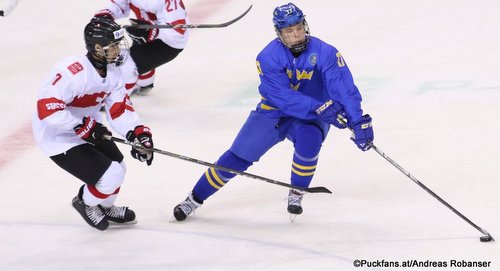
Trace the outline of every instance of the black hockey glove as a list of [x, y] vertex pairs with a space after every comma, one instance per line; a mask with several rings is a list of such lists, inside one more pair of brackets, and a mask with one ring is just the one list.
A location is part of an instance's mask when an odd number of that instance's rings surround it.
[[82, 123], [77, 125], [73, 128], [76, 134], [81, 138], [89, 143], [96, 144], [104, 140], [104, 135], [108, 135], [111, 136], [112, 134], [104, 125], [98, 122], [92, 117], [82, 117]]
[[362, 119], [352, 124], [351, 128], [353, 132], [351, 139], [363, 152], [369, 150], [374, 139], [374, 136], [372, 124], [372, 118], [367, 114], [362, 116]]
[[134, 45], [140, 45], [155, 40], [158, 35], [159, 31], [159, 29], [139, 29], [132, 26], [137, 25], [149, 25], [154, 24], [150, 21], [140, 20], [134, 19], [130, 19], [132, 27], [125, 28], [133, 42]]
[[136, 126], [134, 130], [131, 130], [127, 133], [126, 138], [128, 141], [133, 142], [137, 144], [140, 144], [143, 148], [132, 147], [131, 154], [133, 158], [137, 159], [142, 162], [146, 161], [147, 165], [151, 165], [154, 157], [154, 153], [150, 150], [154, 147], [152, 138], [152, 134], [149, 128], [142, 125], [138, 125], [140, 126]]
[[342, 105], [332, 100], [329, 100], [315, 110], [318, 115], [320, 119], [329, 124], [333, 125], [339, 129], [343, 129], [347, 127], [345, 124], [339, 121], [339, 114], [345, 117], [345, 113]]

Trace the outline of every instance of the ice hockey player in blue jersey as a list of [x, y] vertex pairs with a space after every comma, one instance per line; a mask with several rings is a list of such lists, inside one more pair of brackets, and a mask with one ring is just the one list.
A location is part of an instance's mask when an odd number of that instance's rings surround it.
[[[230, 148], [217, 161], [218, 165], [240, 171], [244, 171], [263, 156], [269, 149], [286, 138], [293, 142], [294, 148], [293, 160], [291, 168], [291, 184], [298, 187], [308, 188], [315, 172], [321, 147], [329, 131], [330, 125], [343, 129], [347, 126], [353, 130], [352, 141], [363, 151], [369, 150], [374, 138], [371, 117], [363, 114], [361, 106], [361, 96], [343, 57], [336, 48], [309, 34], [309, 28], [302, 11], [295, 4], [290, 3], [276, 8], [273, 13], [273, 23], [278, 37], [270, 42], [257, 56], [256, 64], [260, 79], [259, 91], [261, 100], [256, 109], [251, 112]], [[200, 178], [187, 198], [173, 209], [175, 220], [180, 221], [184, 220], [209, 197], [222, 188], [235, 174], [209, 168]], [[303, 212], [302, 204], [303, 192], [291, 188], [289, 192], [287, 210], [293, 218]], [[348, 122], [339, 122], [339, 115]]]

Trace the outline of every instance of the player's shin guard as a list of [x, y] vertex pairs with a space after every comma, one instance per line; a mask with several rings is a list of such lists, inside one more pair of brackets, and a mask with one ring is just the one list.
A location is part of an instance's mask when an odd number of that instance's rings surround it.
[[104, 203], [107, 207], [112, 206], [120, 189], [120, 187], [118, 187], [115, 191], [110, 194], [105, 194], [100, 192], [96, 187], [96, 186], [86, 184], [83, 189], [83, 199], [88, 205], [92, 206], [101, 205]]
[[294, 153], [293, 161], [291, 169], [291, 184], [297, 186], [306, 188], [309, 187], [316, 169], [317, 161], [317, 156], [310, 158], [305, 157], [298, 154], [299, 153]]
[[291, 184], [300, 187], [309, 187], [310, 184], [316, 169], [319, 153], [322, 143], [322, 134], [318, 127], [314, 125], [303, 125], [297, 132], [295, 143], [295, 149], [291, 171]]
[[[323, 139], [321, 130], [315, 125], [303, 125], [297, 129], [295, 136], [294, 145], [295, 149], [291, 171], [291, 184], [297, 186], [306, 188], [309, 187], [316, 169], [319, 153]], [[302, 214], [303, 210], [302, 205], [303, 192], [291, 189], [288, 195], [288, 203], [287, 210], [290, 214], [290, 221], [293, 222], [296, 216]]]
[[[199, 204], [201, 203], [224, 186], [229, 180], [235, 176], [235, 174], [214, 169], [215, 168], [208, 168], [198, 181], [193, 189], [193, 193], [196, 198], [200, 200]], [[228, 150], [219, 158], [216, 164], [225, 167], [240, 171], [245, 171], [252, 163], [238, 157]]]
[[150, 85], [154, 83], [155, 75], [155, 71], [154, 69], [152, 70], [147, 72], [139, 75], [138, 78], [136, 85], [140, 87], [145, 87]]
[[126, 169], [119, 162], [113, 161], [98, 182], [94, 185], [88, 184], [84, 186], [83, 193], [83, 199], [86, 204], [91, 206], [95, 206], [104, 203], [105, 206], [112, 206], [114, 202], [115, 197], [109, 198], [111, 195], [115, 195], [119, 193], [119, 189], [124, 179], [125, 171]]
[[[115, 202], [118, 196], [119, 190], [120, 192], [120, 187], [119, 187], [115, 189], [115, 190], [112, 194], [108, 195], [105, 199], [100, 202], [101, 207], [109, 208], [114, 205]], [[121, 177], [123, 179], [127, 169], [124, 161], [123, 161], [119, 163], [119, 164], [121, 168], [114, 166], [115, 170], [115, 174], [111, 175], [113, 179]], [[111, 184], [109, 188], [107, 189], [113, 189], [115, 185], [119, 184], [117, 183], [119, 182], [113, 182], [116, 184]]]

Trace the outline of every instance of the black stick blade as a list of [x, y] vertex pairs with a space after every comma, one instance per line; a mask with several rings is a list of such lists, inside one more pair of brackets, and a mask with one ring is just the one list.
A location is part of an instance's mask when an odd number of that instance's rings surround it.
[[488, 242], [495, 241], [493, 237], [489, 234], [481, 237], [480, 236], [480, 241], [483, 242]]
[[311, 187], [304, 190], [309, 193], [327, 193], [332, 194], [332, 192], [328, 189], [325, 187]]

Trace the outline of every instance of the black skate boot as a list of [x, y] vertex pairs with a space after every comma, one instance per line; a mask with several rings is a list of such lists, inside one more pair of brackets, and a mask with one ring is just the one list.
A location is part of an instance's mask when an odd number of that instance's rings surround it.
[[176, 206], [175, 207], [173, 211], [174, 216], [177, 221], [182, 221], [186, 219], [190, 214], [194, 213], [195, 209], [196, 209], [202, 205], [202, 203], [198, 203], [193, 197], [193, 193], [190, 193], [188, 197], [182, 202]]
[[124, 206], [120, 207], [116, 206], [112, 206], [108, 208], [103, 206], [100, 206], [105, 214], [109, 222], [112, 222], [120, 224], [135, 224], [138, 222], [134, 219], [136, 218], [135, 212], [127, 207]]
[[288, 203], [287, 210], [290, 214], [290, 219], [292, 223], [294, 221], [296, 216], [301, 214], [303, 213], [303, 209], [301, 205], [302, 198], [304, 193], [297, 190], [292, 189], [289, 191], [288, 198]]
[[132, 92], [131, 95], [145, 96], [154, 88], [154, 84], [153, 83], [146, 86], [136, 86]]
[[108, 228], [109, 224], [105, 214], [99, 206], [90, 206], [86, 205], [82, 199], [83, 189], [83, 185], [78, 195], [74, 197], [72, 201], [72, 205], [89, 225], [102, 231], [106, 230]]

